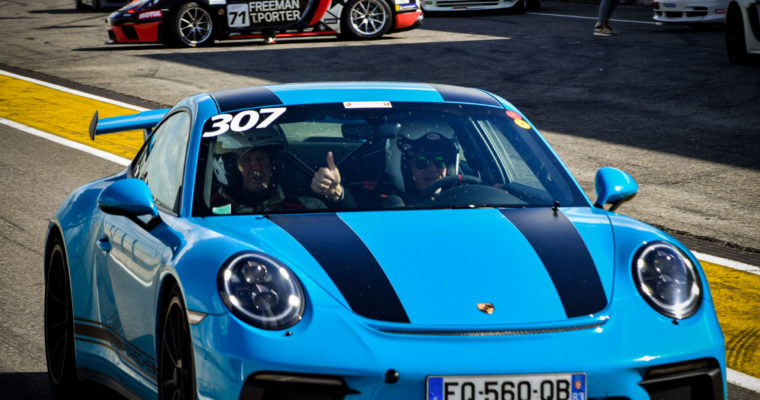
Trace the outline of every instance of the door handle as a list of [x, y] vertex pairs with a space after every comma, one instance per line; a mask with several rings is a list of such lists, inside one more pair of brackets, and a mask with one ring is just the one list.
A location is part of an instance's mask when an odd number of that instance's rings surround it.
[[99, 246], [102, 250], [107, 252], [111, 250], [112, 246], [108, 236], [104, 235], [97, 241], [98, 246]]

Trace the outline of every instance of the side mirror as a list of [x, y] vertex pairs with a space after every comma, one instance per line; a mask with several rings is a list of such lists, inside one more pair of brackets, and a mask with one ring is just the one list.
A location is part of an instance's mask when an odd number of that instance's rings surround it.
[[595, 191], [597, 195], [597, 199], [593, 206], [603, 209], [605, 204], [613, 204], [608, 211], [615, 211], [622, 202], [629, 200], [638, 192], [638, 186], [634, 179], [627, 173], [619, 169], [608, 167], [603, 167], [597, 171], [595, 179]]
[[[150, 217], [150, 221], [156, 220], [159, 216], [158, 211], [149, 188], [145, 182], [139, 179], [132, 178], [115, 181], [102, 192], [99, 197], [97, 203], [102, 211], [109, 214], [125, 216], [137, 221], [141, 221], [137, 217], [146, 216]], [[150, 225], [150, 222], [146, 223], [138, 222], [144, 225]]]

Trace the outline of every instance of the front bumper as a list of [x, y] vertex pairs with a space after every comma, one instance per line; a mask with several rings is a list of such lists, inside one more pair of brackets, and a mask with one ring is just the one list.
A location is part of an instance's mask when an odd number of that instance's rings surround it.
[[662, 1], [657, 0], [652, 3], [653, 13], [653, 20], [665, 23], [716, 23], [725, 23], [727, 4], [725, 1], [712, 1], [708, 2], [700, 1], [670, 1], [666, 0]]
[[394, 17], [394, 31], [401, 31], [413, 29], [418, 28], [422, 24], [424, 17], [422, 10], [419, 10], [411, 12], [396, 14]]
[[[704, 307], [696, 315], [677, 324], [647, 308], [644, 312], [621, 312], [591, 328], [548, 333], [529, 333], [509, 335], [448, 335], [417, 332], [393, 333], [395, 325], [359, 319], [345, 309], [321, 308], [318, 317], [309, 314], [289, 331], [263, 331], [246, 325], [230, 315], [210, 315], [200, 324], [192, 326], [198, 391], [201, 398], [259, 398], [267, 390], [283, 390], [283, 382], [300, 382], [295, 377], [319, 377], [310, 383], [323, 384], [306, 390], [324, 394], [315, 398], [378, 399], [425, 399], [427, 376], [560, 373], [582, 372], [587, 375], [588, 399], [615, 397], [637, 400], [650, 399], [650, 393], [700, 393], [714, 393], [714, 399], [725, 399], [725, 351], [722, 334], [714, 316], [705, 315]], [[285, 384], [284, 390], [297, 391], [293, 398], [309, 399], [295, 387]], [[332, 393], [331, 398], [321, 391]]]
[[107, 21], [109, 25], [108, 32], [109, 38], [112, 43], [145, 43], [158, 42], [162, 39], [160, 36], [161, 26], [165, 12], [162, 10], [154, 10], [141, 13], [132, 13], [117, 11], [108, 16]]

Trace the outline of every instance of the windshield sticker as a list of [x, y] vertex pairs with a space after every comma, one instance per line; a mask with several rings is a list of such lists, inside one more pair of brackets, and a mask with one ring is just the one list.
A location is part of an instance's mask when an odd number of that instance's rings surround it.
[[527, 130], [531, 128], [530, 124], [525, 121], [521, 119], [515, 119], [514, 122], [520, 127]]
[[522, 120], [522, 116], [515, 112], [510, 110], [506, 111], [507, 116], [515, 120]]
[[266, 128], [270, 125], [286, 111], [286, 107], [271, 108], [256, 110], [246, 110], [232, 114], [227, 113], [217, 115], [209, 119], [204, 128], [203, 138], [209, 138], [214, 137], [231, 131], [241, 133], [253, 129], [261, 129]]
[[391, 101], [362, 101], [360, 102], [343, 102], [345, 109], [354, 109], [383, 108], [392, 108]]

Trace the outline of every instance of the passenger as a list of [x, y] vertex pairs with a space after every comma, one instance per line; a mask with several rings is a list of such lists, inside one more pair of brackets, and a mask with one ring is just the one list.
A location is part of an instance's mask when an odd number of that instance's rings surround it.
[[277, 171], [274, 162], [285, 149], [286, 141], [283, 135], [273, 129], [258, 130], [244, 135], [224, 135], [217, 138], [216, 149], [217, 154], [236, 154], [234, 167], [239, 173], [227, 170], [231, 168], [223, 162], [224, 155], [216, 160], [214, 171], [216, 179], [221, 185], [221, 190], [211, 196], [211, 206], [213, 214], [229, 214], [269, 212], [294, 212], [310, 210], [327, 209], [326, 204], [319, 199], [304, 196], [294, 197], [287, 195], [277, 181]]
[[323, 196], [330, 201], [338, 201], [346, 197], [346, 193], [342, 185], [340, 173], [335, 163], [332, 152], [328, 152], [326, 160], [327, 167], [320, 168], [314, 175], [311, 184], [312, 191]]

